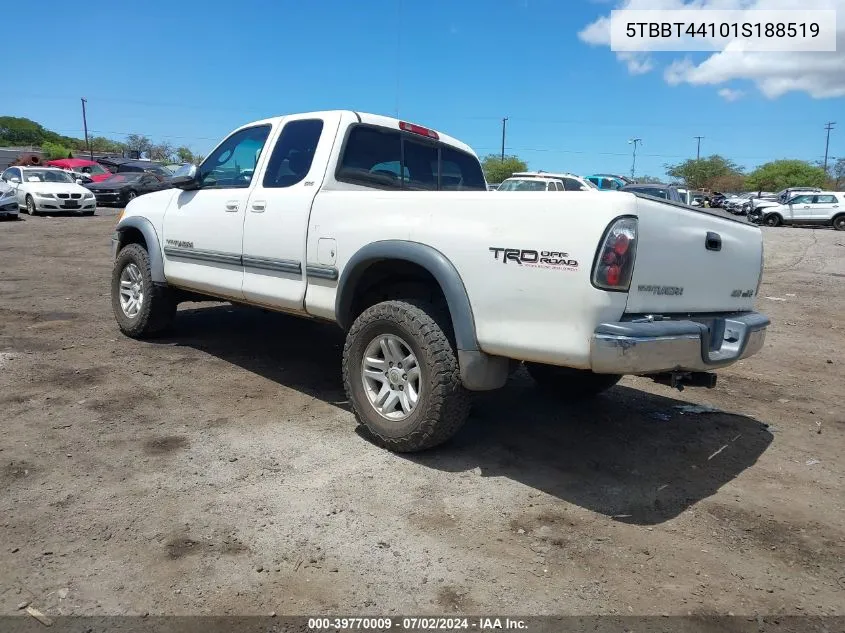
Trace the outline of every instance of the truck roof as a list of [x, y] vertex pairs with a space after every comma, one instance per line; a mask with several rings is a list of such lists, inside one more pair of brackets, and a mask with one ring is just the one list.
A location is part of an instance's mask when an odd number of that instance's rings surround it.
[[[439, 141], [462, 150], [478, 158], [476, 152], [468, 145], [455, 138], [430, 128], [401, 119], [375, 114], [346, 110], [330, 110], [326, 111], [317, 111], [302, 113], [294, 113], [299, 115], [324, 116], [338, 114], [349, 114], [357, 118], [361, 123], [401, 130], [400, 123], [409, 123], [435, 132]], [[286, 115], [281, 115], [247, 123], [237, 129], [241, 129], [260, 124], [272, 124], [284, 119]]]

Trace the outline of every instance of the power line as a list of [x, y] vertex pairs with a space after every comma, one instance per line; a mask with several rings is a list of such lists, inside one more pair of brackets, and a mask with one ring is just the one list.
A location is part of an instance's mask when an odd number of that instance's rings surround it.
[[705, 137], [701, 136], [695, 136], [694, 138], [698, 139], [697, 140], [697, 154], [696, 161], [700, 160], [700, 150], [701, 140]]
[[631, 175], [632, 181], [635, 177], [636, 158], [637, 148], [638, 144], [643, 142], [641, 138], [633, 138], [628, 141], [629, 144], [633, 144], [633, 158], [631, 171]]
[[501, 161], [503, 164], [505, 157], [505, 148], [506, 128], [506, 124], [508, 120], [508, 117], [502, 117], [502, 132], [501, 155]]
[[827, 174], [828, 156], [830, 133], [834, 126], [836, 122], [827, 122], [825, 129], [827, 130], [825, 147], [824, 168], [825, 174]]

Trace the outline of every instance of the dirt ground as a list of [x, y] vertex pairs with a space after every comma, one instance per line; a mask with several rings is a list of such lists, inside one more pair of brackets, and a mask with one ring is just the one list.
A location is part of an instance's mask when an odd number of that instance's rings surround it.
[[[632, 377], [587, 405], [565, 406], [540, 397], [527, 376], [519, 373], [504, 390], [478, 397], [469, 423], [449, 445], [424, 454], [403, 457], [376, 448], [359, 433], [344, 401], [340, 377], [341, 333], [335, 327], [223, 304], [182, 305], [173, 334], [155, 342], [136, 342], [118, 333], [109, 302], [110, 239], [115, 217], [28, 218], [0, 224], [0, 614], [13, 614], [24, 601], [51, 615], [135, 614], [502, 613], [525, 614], [845, 614], [845, 495], [843, 487], [845, 340], [845, 233], [797, 228], [765, 229], [766, 272], [757, 307], [774, 320], [762, 353], [721, 372], [717, 389], [677, 391]], [[688, 404], [707, 404], [717, 412], [683, 412]]]

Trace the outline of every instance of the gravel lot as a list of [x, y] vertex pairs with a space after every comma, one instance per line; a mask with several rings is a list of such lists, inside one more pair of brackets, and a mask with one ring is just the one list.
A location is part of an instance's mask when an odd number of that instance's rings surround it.
[[[376, 448], [358, 433], [345, 403], [340, 378], [341, 334], [334, 327], [225, 304], [183, 305], [173, 334], [156, 342], [137, 342], [121, 336], [112, 317], [108, 293], [109, 243], [115, 217], [28, 218], [0, 224], [0, 486], [0, 614], [14, 613], [25, 600], [49, 614], [448, 613], [617, 614], [845, 614], [845, 502], [842, 455], [845, 421], [841, 402], [845, 373], [845, 233], [797, 228], [765, 229], [767, 270], [757, 307], [774, 320], [762, 353], [722, 372], [716, 390], [674, 390], [631, 377], [590, 404], [566, 407], [541, 398], [523, 373], [501, 391], [478, 397], [470, 421], [453, 443], [428, 453], [402, 457]], [[717, 412], [683, 412], [681, 405], [715, 406]]]

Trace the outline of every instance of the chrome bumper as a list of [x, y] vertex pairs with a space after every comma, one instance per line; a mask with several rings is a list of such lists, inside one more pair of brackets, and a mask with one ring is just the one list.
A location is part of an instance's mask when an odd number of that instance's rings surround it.
[[762, 348], [769, 319], [756, 311], [684, 320], [652, 320], [640, 319], [631, 321], [599, 324], [591, 340], [591, 367], [593, 372], [619, 374], [648, 374], [672, 371], [710, 371], [755, 354]]

